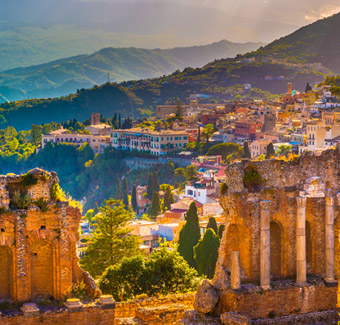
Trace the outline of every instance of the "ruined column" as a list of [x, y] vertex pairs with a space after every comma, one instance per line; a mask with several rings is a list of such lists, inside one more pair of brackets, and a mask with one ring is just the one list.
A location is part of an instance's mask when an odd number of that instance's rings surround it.
[[332, 196], [330, 191], [326, 191], [326, 200], [325, 223], [325, 282], [335, 282], [334, 275], [334, 197]]
[[270, 207], [271, 201], [260, 201], [261, 211], [261, 233], [260, 256], [260, 283], [262, 288], [266, 290], [270, 288]]
[[301, 285], [305, 284], [307, 279], [306, 278], [306, 232], [306, 203], [307, 197], [297, 197], [297, 207], [296, 230], [296, 243], [297, 273], [296, 282]]
[[241, 280], [240, 257], [240, 252], [238, 251], [232, 251], [231, 254], [231, 288], [235, 290], [241, 288]]

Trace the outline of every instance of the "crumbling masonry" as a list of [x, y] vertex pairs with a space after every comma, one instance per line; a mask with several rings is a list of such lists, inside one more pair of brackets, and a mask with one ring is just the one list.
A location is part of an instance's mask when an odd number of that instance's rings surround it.
[[[252, 318], [263, 318], [335, 309], [337, 301], [337, 280], [340, 275], [340, 245], [339, 241], [340, 221], [340, 146], [335, 149], [327, 150], [320, 156], [315, 156], [311, 153], [306, 153], [296, 160], [288, 162], [277, 160], [269, 160], [258, 162], [246, 160], [229, 166], [226, 171], [227, 177], [228, 193], [220, 198], [226, 217], [226, 229], [220, 244], [219, 256], [213, 281], [214, 295], [218, 292], [219, 298], [217, 302], [209, 311], [221, 314], [234, 311]], [[199, 301], [203, 301], [205, 297], [196, 296], [196, 309], [200, 311]]]
[[76, 243], [78, 239], [78, 229], [81, 216], [79, 209], [69, 206], [68, 202], [60, 202], [53, 191], [59, 182], [56, 173], [49, 173], [39, 169], [34, 169], [27, 174], [19, 176], [12, 174], [0, 177], [0, 300], [5, 299], [16, 301], [29, 301], [46, 298], [62, 299], [70, 293], [73, 284], [83, 280], [90, 294], [94, 292], [96, 288], [90, 276], [79, 267], [76, 252]]

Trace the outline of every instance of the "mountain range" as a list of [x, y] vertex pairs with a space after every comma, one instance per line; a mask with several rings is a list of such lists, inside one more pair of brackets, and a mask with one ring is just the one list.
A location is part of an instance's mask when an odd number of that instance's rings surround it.
[[[28, 128], [34, 123], [45, 123], [51, 121], [60, 121], [75, 117], [80, 120], [86, 120], [92, 111], [97, 111], [108, 117], [119, 111], [124, 116], [141, 116], [145, 110], [152, 110], [155, 105], [179, 98], [183, 100], [193, 93], [207, 94], [214, 99], [221, 100], [232, 99], [239, 94], [244, 97], [259, 98], [286, 92], [287, 82], [292, 82], [296, 90], [304, 91], [307, 82], [313, 85], [322, 81], [329, 75], [333, 73], [340, 73], [340, 39], [337, 34], [340, 26], [340, 13], [331, 17], [323, 19], [300, 29], [257, 50], [233, 58], [216, 60], [200, 68], [187, 68], [159, 78], [118, 83], [109, 83], [89, 89], [80, 90], [75, 94], [63, 98], [42, 100], [30, 100], [2, 104], [3, 124], [13, 125], [19, 129]], [[246, 90], [242, 84], [252, 84], [252, 90]]]
[[80, 55], [58, 60], [43, 64], [4, 71], [0, 73], [0, 102], [7, 101], [12, 101], [30, 98], [43, 98], [64, 96], [73, 93], [82, 88], [89, 88], [97, 84], [102, 84], [108, 81], [120, 82], [128, 80], [135, 80], [153, 78], [171, 73], [189, 66], [194, 67], [200, 67], [213, 60], [222, 58], [233, 57], [240, 53], [245, 53], [259, 48], [264, 43], [235, 43], [223, 40], [218, 42], [207, 45], [166, 49], [112, 48], [106, 48], [89, 55]]

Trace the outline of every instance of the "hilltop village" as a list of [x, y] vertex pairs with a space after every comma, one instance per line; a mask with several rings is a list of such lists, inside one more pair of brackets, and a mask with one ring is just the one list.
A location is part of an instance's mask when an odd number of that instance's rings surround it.
[[[157, 245], [160, 237], [176, 243], [187, 212], [192, 202], [196, 204], [200, 220], [201, 233], [204, 233], [210, 217], [214, 217], [220, 227], [224, 222], [223, 212], [219, 202], [221, 184], [226, 181], [225, 170], [230, 163], [245, 158], [259, 161], [276, 157], [286, 161], [295, 159], [304, 152], [313, 152], [316, 156], [340, 142], [340, 102], [336, 96], [332, 96], [329, 85], [313, 89], [308, 84], [304, 93], [297, 92], [289, 82], [287, 94], [272, 101], [237, 101], [230, 103], [201, 103], [202, 95], [191, 95], [188, 99], [188, 104], [178, 103], [157, 106], [154, 121], [128, 121], [124, 128], [120, 128], [118, 123], [114, 126], [101, 122], [100, 114], [93, 113], [91, 121], [82, 134], [62, 128], [42, 135], [41, 146], [42, 150], [48, 143], [65, 143], [80, 146], [87, 142], [95, 154], [102, 153], [109, 147], [136, 155], [124, 161], [133, 169], [146, 168], [152, 166], [166, 164], [170, 161], [176, 164], [179, 186], [171, 189], [173, 198], [166, 208], [161, 209], [149, 220], [136, 219], [132, 224], [135, 234], [142, 237], [144, 250], [150, 251]], [[152, 202], [152, 193], [148, 192], [148, 184], [136, 184], [135, 194], [136, 204], [134, 209], [140, 217], [150, 209]], [[82, 223], [82, 229], [85, 237], [91, 233], [91, 226], [85, 219]], [[165, 188], [158, 191], [160, 200], [164, 199]], [[132, 185], [130, 184], [129, 195], [132, 195]]]

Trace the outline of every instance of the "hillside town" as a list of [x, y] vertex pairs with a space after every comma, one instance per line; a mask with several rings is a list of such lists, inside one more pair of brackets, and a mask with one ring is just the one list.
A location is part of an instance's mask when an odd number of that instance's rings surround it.
[[[233, 161], [246, 158], [259, 161], [276, 156], [286, 159], [296, 157], [306, 151], [319, 155], [324, 151], [337, 145], [340, 140], [340, 101], [336, 96], [332, 96], [328, 85], [312, 89], [308, 84], [304, 93], [294, 90], [292, 84], [288, 83], [287, 93], [273, 101], [240, 101], [212, 104], [200, 103], [201, 95], [191, 95], [188, 104], [181, 103], [156, 106], [156, 118], [148, 126], [139, 121], [132, 121], [132, 129], [114, 129], [109, 125], [101, 122], [100, 113], [92, 113], [90, 125], [86, 127], [86, 134], [78, 134], [62, 128], [42, 135], [42, 149], [48, 142], [73, 144], [78, 147], [87, 142], [95, 154], [104, 152], [105, 148], [110, 147], [119, 150], [147, 154], [142, 158], [133, 159], [133, 169], [149, 164], [164, 163], [170, 159], [185, 168], [192, 165], [195, 170], [195, 178], [172, 190], [173, 200], [169, 208], [160, 209], [159, 214], [150, 220], [145, 220], [141, 217], [151, 208], [152, 198], [147, 198], [148, 185], [135, 184], [138, 216], [131, 224], [134, 234], [142, 238], [142, 247], [147, 253], [157, 246], [160, 238], [177, 244], [180, 231], [185, 222], [185, 216], [192, 202], [196, 204], [199, 216], [201, 235], [204, 235], [209, 218], [213, 217], [220, 227], [224, 222], [223, 210], [219, 203], [220, 185], [226, 180], [225, 169]], [[191, 149], [190, 144], [195, 144], [207, 141], [210, 148], [220, 144], [236, 144], [244, 148], [247, 144], [249, 151], [249, 156], [222, 157], [221, 153], [214, 155], [201, 156]], [[88, 237], [92, 231], [88, 221], [84, 221], [81, 226], [84, 236]], [[159, 198], [164, 199], [164, 191], [159, 191]], [[211, 126], [209, 133], [206, 132], [206, 125]], [[272, 151], [268, 152], [268, 145]]]

